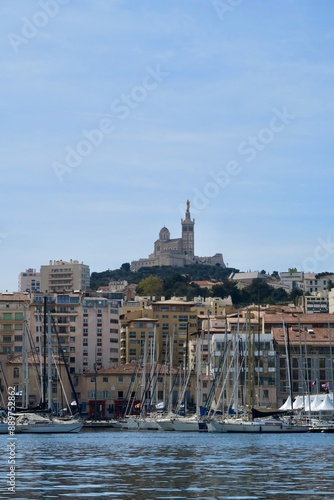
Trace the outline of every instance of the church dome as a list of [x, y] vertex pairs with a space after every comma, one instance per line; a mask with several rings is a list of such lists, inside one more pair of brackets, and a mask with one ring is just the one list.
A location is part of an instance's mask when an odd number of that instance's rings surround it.
[[164, 226], [160, 231], [159, 234], [159, 240], [169, 240], [170, 238], [170, 233], [167, 227]]

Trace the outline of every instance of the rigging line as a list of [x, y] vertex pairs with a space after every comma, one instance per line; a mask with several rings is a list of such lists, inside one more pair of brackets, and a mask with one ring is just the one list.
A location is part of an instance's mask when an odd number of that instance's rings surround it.
[[30, 347], [31, 349], [30, 354], [32, 358], [33, 366], [34, 370], [33, 371], [35, 379], [34, 379], [37, 383], [38, 391], [40, 398], [42, 393], [41, 390], [41, 374], [38, 368], [40, 353], [38, 350], [34, 341], [32, 333], [28, 325], [26, 326]]
[[79, 409], [79, 415], [81, 412], [81, 407], [79, 403], [76, 391], [74, 387], [73, 382], [71, 377], [66, 359], [61, 345], [58, 330], [54, 319], [51, 315], [52, 323], [53, 327], [57, 337], [58, 347], [58, 352], [60, 352], [65, 368], [74, 397], [77, 407], [78, 411]]
[[73, 416], [71, 409], [66, 393], [63, 382], [61, 378], [60, 373], [55, 355], [52, 350], [52, 358], [54, 362], [55, 367], [61, 387], [67, 406], [71, 415]]

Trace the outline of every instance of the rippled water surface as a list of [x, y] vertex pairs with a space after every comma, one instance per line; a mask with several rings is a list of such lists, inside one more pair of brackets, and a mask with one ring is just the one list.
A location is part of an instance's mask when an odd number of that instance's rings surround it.
[[8, 457], [8, 436], [0, 435], [1, 449], [1, 459], [0, 498], [29, 499], [55, 499], [59, 498], [84, 499], [135, 499], [139, 500], [162, 499], [289, 499], [334, 499], [334, 434], [258, 435], [239, 434], [235, 435], [200, 433], [102, 431], [86, 432], [70, 435], [17, 435], [15, 456], [16, 474], [16, 494], [9, 492], [6, 476], [9, 472]]

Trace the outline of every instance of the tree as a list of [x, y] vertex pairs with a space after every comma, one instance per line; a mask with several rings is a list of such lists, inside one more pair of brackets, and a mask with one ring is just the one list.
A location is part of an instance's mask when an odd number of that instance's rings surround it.
[[129, 272], [130, 270], [130, 263], [123, 263], [120, 268], [122, 271]]
[[163, 289], [163, 282], [161, 278], [159, 276], [151, 275], [141, 280], [138, 284], [136, 288], [136, 292], [140, 295], [145, 296], [161, 296]]
[[289, 296], [289, 300], [293, 302], [295, 304], [297, 304], [298, 300], [298, 298], [302, 296], [303, 294], [303, 293], [302, 289], [294, 287], [291, 292]]

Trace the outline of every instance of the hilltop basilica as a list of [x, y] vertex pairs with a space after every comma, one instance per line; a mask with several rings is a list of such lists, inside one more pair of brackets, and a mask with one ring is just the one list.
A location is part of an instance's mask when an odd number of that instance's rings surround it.
[[182, 267], [186, 265], [193, 264], [219, 265], [226, 268], [222, 253], [218, 253], [211, 257], [201, 257], [195, 256], [194, 247], [194, 230], [195, 220], [191, 219], [190, 210], [190, 203], [188, 200], [186, 206], [185, 218], [181, 219], [182, 237], [171, 239], [169, 230], [164, 226], [159, 233], [159, 239], [154, 244], [154, 252], [147, 258], [142, 258], [131, 263], [131, 270], [136, 271], [142, 267], [165, 266], [173, 266]]

